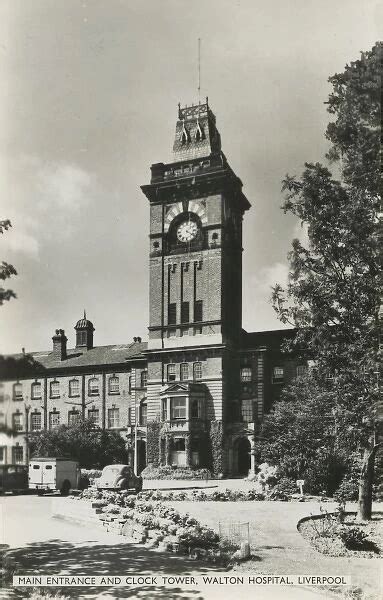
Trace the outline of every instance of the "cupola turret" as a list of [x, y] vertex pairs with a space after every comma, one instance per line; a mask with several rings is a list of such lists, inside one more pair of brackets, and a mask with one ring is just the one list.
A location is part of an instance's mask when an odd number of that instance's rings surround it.
[[75, 326], [76, 334], [76, 348], [81, 348], [89, 350], [93, 348], [93, 333], [95, 329], [92, 322], [86, 318], [86, 312], [84, 309], [84, 315], [82, 319], [78, 320]]

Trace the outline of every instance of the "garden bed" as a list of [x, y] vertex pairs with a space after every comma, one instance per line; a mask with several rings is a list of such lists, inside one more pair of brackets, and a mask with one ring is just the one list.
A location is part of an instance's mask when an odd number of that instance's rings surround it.
[[346, 513], [342, 522], [335, 515], [327, 513], [322, 516], [304, 519], [298, 524], [298, 529], [301, 534], [310, 544], [314, 549], [323, 554], [330, 556], [339, 556], [365, 558], [381, 558], [383, 554], [383, 513], [378, 513], [374, 515], [371, 521], [364, 523], [357, 522], [355, 513]]

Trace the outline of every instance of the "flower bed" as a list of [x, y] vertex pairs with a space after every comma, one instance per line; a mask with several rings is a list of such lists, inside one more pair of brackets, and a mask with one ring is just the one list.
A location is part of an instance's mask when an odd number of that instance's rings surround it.
[[140, 543], [146, 543], [153, 548], [157, 546], [162, 550], [171, 551], [188, 555], [193, 558], [199, 558], [225, 565], [229, 563], [239, 546], [220, 540], [218, 534], [211, 529], [201, 524], [188, 514], [183, 515], [173, 508], [163, 503], [153, 494], [146, 492], [133, 496], [126, 492], [110, 492], [87, 489], [77, 499], [82, 500], [89, 500], [103, 522], [118, 524], [121, 529], [122, 533]]
[[170, 501], [194, 501], [198, 502], [215, 501], [227, 502], [244, 501], [259, 501], [267, 499], [266, 495], [264, 493], [253, 490], [244, 491], [238, 490], [224, 489], [226, 490], [215, 490], [211, 492], [206, 492], [203, 490], [192, 490], [178, 491], [174, 492], [170, 491], [151, 490], [140, 492], [139, 497], [147, 500]]
[[154, 466], [150, 464], [143, 470], [141, 474], [144, 480], [202, 480], [211, 479], [212, 475], [208, 469], [202, 469], [188, 468], [165, 466]]

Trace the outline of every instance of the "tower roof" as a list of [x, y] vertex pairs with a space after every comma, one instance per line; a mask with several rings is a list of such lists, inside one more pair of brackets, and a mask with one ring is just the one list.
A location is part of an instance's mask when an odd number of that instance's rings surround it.
[[218, 153], [221, 149], [221, 144], [220, 135], [216, 127], [216, 119], [208, 104], [208, 98], [206, 98], [206, 103], [182, 107], [178, 104], [178, 118], [176, 126], [175, 138], [173, 146], [173, 154], [176, 161], [209, 156], [213, 153]]
[[94, 331], [94, 327], [92, 322], [86, 318], [86, 312], [84, 309], [84, 314], [83, 318], [79, 319], [74, 327], [76, 330], [83, 329], [89, 330], [90, 328], [93, 332]]

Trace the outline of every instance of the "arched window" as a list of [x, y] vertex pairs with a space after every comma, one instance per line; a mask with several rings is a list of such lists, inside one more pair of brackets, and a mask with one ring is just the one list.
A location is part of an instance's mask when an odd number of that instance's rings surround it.
[[189, 367], [188, 363], [181, 363], [180, 368], [180, 378], [183, 382], [184, 381], [189, 379]]
[[201, 380], [202, 378], [202, 362], [195, 362], [193, 365], [193, 379], [196, 380]]
[[140, 425], [145, 426], [146, 426], [147, 422], [147, 405], [146, 400], [145, 400], [140, 403], [139, 414], [139, 421]]
[[88, 380], [88, 395], [91, 396], [98, 396], [99, 394], [99, 379], [96, 377], [94, 377]]
[[109, 394], [119, 394], [120, 390], [119, 389], [119, 377], [115, 376], [113, 376], [109, 378]]

